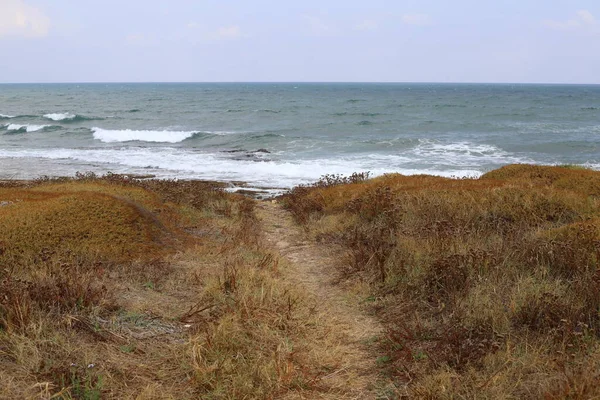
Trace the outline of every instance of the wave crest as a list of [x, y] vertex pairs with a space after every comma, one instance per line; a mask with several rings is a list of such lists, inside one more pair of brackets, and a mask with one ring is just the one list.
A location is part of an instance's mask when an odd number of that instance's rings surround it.
[[42, 130], [48, 128], [52, 127], [52, 125], [44, 125], [24, 124], [10, 124], [6, 126], [6, 130], [8, 131], [19, 132], [34, 132]]
[[69, 113], [50, 113], [43, 115], [43, 117], [50, 120], [59, 122], [75, 122], [95, 120], [101, 120], [105, 118], [91, 117], [87, 117], [82, 115]]
[[121, 130], [108, 130], [94, 127], [92, 130], [94, 138], [106, 143], [118, 142], [142, 141], [147, 142], [178, 143], [193, 136], [198, 132], [188, 131], [169, 131], [165, 130], [161, 131], [145, 130], [133, 130], [129, 129]]
[[51, 113], [43, 115], [44, 118], [49, 119], [55, 121], [61, 121], [74, 119], [76, 116], [75, 114], [65, 113]]

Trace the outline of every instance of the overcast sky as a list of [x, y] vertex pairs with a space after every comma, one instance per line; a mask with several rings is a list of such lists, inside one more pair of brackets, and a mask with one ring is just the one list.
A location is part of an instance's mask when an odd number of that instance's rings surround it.
[[249, 0], [0, 0], [0, 82], [253, 81], [528, 82], [567, 83], [600, 83], [600, 0], [305, 0], [299, 1]]

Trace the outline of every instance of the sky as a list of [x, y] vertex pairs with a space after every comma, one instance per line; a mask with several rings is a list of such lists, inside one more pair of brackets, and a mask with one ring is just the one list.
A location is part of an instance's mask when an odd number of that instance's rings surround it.
[[0, 83], [23, 82], [488, 82], [511, 83], [600, 83], [600, 0], [319, 0], [286, 1], [282, 0], [169, 0], [0, 0]]

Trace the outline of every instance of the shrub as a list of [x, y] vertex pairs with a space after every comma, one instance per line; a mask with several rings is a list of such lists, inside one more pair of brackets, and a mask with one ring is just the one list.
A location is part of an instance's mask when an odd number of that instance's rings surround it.
[[[517, 367], [490, 367], [490, 360], [505, 356], [509, 361], [523, 356], [516, 351], [536, 343], [526, 363], [536, 364], [556, 381], [561, 381], [560, 372], [549, 365], [547, 358], [550, 353], [563, 362], [581, 361], [597, 347], [600, 330], [600, 249], [598, 199], [600, 195], [600, 172], [583, 169], [521, 165], [512, 165], [484, 174], [481, 178], [457, 180], [424, 176], [389, 175], [356, 183], [322, 184], [290, 191], [284, 202], [308, 231], [321, 229], [321, 221], [328, 221], [328, 234], [318, 238], [347, 246], [347, 256], [340, 268], [346, 279], [360, 278], [371, 283], [372, 297], [383, 299], [375, 303], [375, 309], [389, 330], [383, 349], [389, 358], [384, 365], [402, 383], [410, 380], [405, 393], [418, 397], [442, 391], [449, 397], [471, 397], [482, 388], [491, 397], [519, 397], [528, 390], [523, 382], [511, 387], [494, 387], [496, 380], [510, 382], [511, 376], [527, 373]], [[565, 382], [559, 389], [547, 382], [537, 382], [536, 394], [553, 393], [574, 393]], [[588, 388], [593, 379], [576, 375], [573, 379]], [[464, 385], [449, 384], [463, 379]], [[483, 382], [473, 376], [487, 376]]]

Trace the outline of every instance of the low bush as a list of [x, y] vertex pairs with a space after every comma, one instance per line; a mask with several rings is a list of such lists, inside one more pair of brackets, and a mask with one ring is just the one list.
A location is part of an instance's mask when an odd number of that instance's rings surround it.
[[[521, 165], [512, 165], [488, 173], [477, 179], [452, 179], [423, 176], [386, 175], [382, 177], [333, 185], [318, 185], [292, 190], [282, 201], [314, 237], [346, 245], [348, 257], [340, 266], [341, 278], [371, 281], [371, 297], [381, 299], [374, 306], [389, 332], [384, 347], [390, 358], [386, 368], [410, 397], [428, 397], [428, 393], [446, 393], [443, 397], [469, 397], [476, 393], [484, 397], [551, 397], [558, 393], [554, 382], [563, 381], [561, 364], [587, 361], [598, 345], [600, 298], [599, 274], [598, 199], [600, 192], [600, 172], [583, 169]], [[530, 344], [527, 363], [536, 363], [539, 372], [551, 378], [535, 382], [536, 377], [514, 362], [525, 356], [519, 352]], [[528, 377], [509, 386], [503, 378], [520, 374]], [[506, 365], [490, 367], [490, 360], [505, 356]], [[592, 382], [596, 378], [577, 375], [578, 382]], [[448, 384], [447, 376], [459, 384]], [[553, 353], [553, 363], [546, 360]]]
[[291, 288], [279, 278], [279, 259], [263, 242], [260, 223], [254, 212], [255, 201], [222, 191], [223, 185], [209, 182], [141, 179], [113, 174], [102, 176], [84, 172], [73, 178], [42, 178], [34, 182], [1, 183], [0, 192], [0, 399], [34, 398], [53, 399], [193, 399], [272, 398], [291, 390], [312, 390], [321, 375], [327, 373], [327, 350], [316, 345], [326, 334], [319, 330], [313, 305], [299, 288]]

